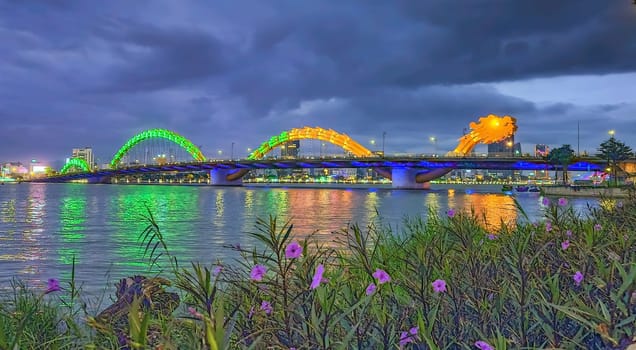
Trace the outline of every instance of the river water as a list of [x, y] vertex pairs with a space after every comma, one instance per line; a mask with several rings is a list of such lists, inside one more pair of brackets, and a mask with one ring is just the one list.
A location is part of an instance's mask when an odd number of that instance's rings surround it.
[[[193, 260], [210, 263], [220, 260], [230, 264], [237, 254], [223, 246], [240, 244], [244, 248], [252, 247], [257, 243], [245, 232], [254, 232], [257, 218], [277, 217], [280, 223], [290, 220], [294, 226], [294, 234], [301, 237], [314, 232], [316, 239], [330, 243], [334, 232], [345, 228], [351, 223], [358, 223], [361, 227], [378, 218], [398, 232], [403, 226], [404, 219], [429, 215], [429, 207], [443, 214], [450, 208], [457, 210], [474, 210], [485, 217], [490, 225], [520, 219], [514, 204], [515, 197], [532, 220], [539, 218], [542, 212], [541, 197], [536, 193], [525, 193], [512, 196], [500, 193], [500, 186], [434, 185], [430, 191], [396, 190], [379, 187], [352, 188], [238, 187], [134, 185], [38, 184], [0, 185], [0, 287], [7, 287], [12, 278], [16, 277], [34, 286], [41, 286], [50, 277], [69, 280], [73, 256], [76, 261], [76, 280], [83, 285], [84, 293], [95, 294], [119, 278], [147, 271], [147, 265], [137, 239], [148, 223], [142, 217], [149, 208], [159, 225], [172, 253], [183, 263]], [[578, 198], [569, 200], [576, 210], [584, 211], [588, 204], [595, 205], [595, 199]]]

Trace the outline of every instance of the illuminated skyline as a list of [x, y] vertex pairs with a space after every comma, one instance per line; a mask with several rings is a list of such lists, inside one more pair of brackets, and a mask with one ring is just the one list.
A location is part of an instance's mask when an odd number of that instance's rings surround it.
[[577, 126], [580, 122], [580, 150], [593, 152], [612, 128], [617, 138], [634, 147], [636, 143], [636, 103], [632, 92], [636, 79], [636, 48], [632, 40], [636, 27], [636, 8], [630, 0], [496, 1], [466, 2], [461, 6], [438, 0], [420, 1], [339, 3], [282, 1], [272, 2], [247, 1], [203, 3], [191, 1], [125, 2], [88, 3], [76, 1], [36, 2], [0, 2], [0, 148], [1, 161], [64, 160], [73, 148], [91, 146], [102, 163], [108, 160], [132, 136], [146, 129], [163, 128], [176, 131], [200, 146], [206, 155], [258, 147], [262, 142], [281, 131], [306, 126], [331, 128], [372, 149], [371, 141], [384, 139], [387, 153], [427, 153], [451, 151], [469, 122], [491, 113], [516, 116], [519, 128], [515, 138], [527, 153], [537, 144], [559, 145], [567, 142], [577, 149]]

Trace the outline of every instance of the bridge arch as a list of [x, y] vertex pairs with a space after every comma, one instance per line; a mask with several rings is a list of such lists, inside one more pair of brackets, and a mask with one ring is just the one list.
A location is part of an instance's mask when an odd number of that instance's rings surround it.
[[[249, 160], [256, 160], [261, 159], [269, 152], [287, 142], [299, 140], [309, 139], [325, 141], [340, 147], [358, 157], [369, 157], [373, 155], [372, 152], [352, 139], [346, 134], [336, 132], [332, 129], [326, 129], [318, 127], [305, 127], [301, 128], [295, 128], [282, 132], [278, 135], [273, 136], [268, 140], [264, 142], [254, 151], [248, 157]], [[234, 181], [239, 179], [249, 172], [249, 169], [241, 169], [231, 173], [226, 176], [226, 181]]]
[[325, 129], [318, 127], [305, 127], [301, 128], [294, 128], [290, 130], [281, 132], [279, 135], [272, 136], [269, 140], [264, 142], [254, 151], [247, 157], [252, 160], [262, 159], [268, 153], [277, 147], [285, 143], [298, 140], [311, 139], [325, 141], [340, 147], [358, 157], [367, 157], [372, 156], [372, 152], [352, 139], [346, 134], [336, 132], [332, 129]]
[[159, 138], [168, 140], [178, 145], [187, 151], [196, 161], [205, 161], [205, 158], [199, 148], [191, 142], [191, 141], [175, 132], [165, 129], [149, 129], [138, 134], [129, 139], [117, 152], [113, 158], [110, 164], [112, 168], [116, 168], [123, 157], [128, 151], [141, 142], [147, 140], [155, 138]]
[[85, 159], [81, 158], [70, 158], [68, 162], [64, 165], [60, 171], [61, 174], [65, 174], [67, 173], [72, 169], [80, 169], [81, 171], [88, 172], [92, 169]]

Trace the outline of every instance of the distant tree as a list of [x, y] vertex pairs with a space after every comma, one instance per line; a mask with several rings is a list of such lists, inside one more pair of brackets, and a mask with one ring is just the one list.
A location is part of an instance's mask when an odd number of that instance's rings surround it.
[[[550, 151], [546, 158], [549, 163], [556, 165], [560, 165], [562, 169], [563, 173], [563, 184], [567, 184], [568, 176], [567, 167], [574, 159], [574, 151], [570, 145], [566, 144], [558, 148], [555, 148]], [[558, 173], [558, 169], [555, 172], [555, 178]]]
[[618, 181], [617, 176], [617, 163], [627, 159], [633, 155], [633, 150], [622, 142], [617, 140], [612, 136], [607, 140], [601, 143], [598, 149], [599, 153], [596, 155], [599, 157], [608, 160], [608, 165], [612, 171], [612, 176], [614, 180], [614, 185], [617, 185]]

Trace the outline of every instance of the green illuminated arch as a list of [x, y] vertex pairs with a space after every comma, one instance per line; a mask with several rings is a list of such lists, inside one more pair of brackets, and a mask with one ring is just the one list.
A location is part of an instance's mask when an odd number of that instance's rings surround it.
[[86, 160], [82, 158], [70, 158], [69, 160], [63, 167], [60, 171], [60, 173], [64, 174], [70, 172], [71, 169], [78, 169], [81, 171], [89, 172], [90, 171], [90, 167]]
[[143, 141], [154, 138], [163, 138], [175, 143], [190, 153], [195, 160], [200, 161], [205, 161], [205, 158], [199, 148], [186, 138], [172, 131], [165, 129], [151, 129], [142, 132], [129, 139], [118, 151], [110, 163], [112, 168], [116, 168], [124, 155], [132, 148]]
[[331, 129], [325, 129], [318, 127], [306, 127], [302, 128], [296, 128], [286, 131], [284, 131], [280, 134], [272, 137], [263, 143], [254, 151], [247, 158], [253, 160], [264, 158], [263, 157], [275, 148], [287, 142], [306, 139], [312, 139], [325, 141], [338, 146], [358, 157], [368, 157], [372, 155], [372, 152], [355, 141], [345, 134], [339, 133]]

